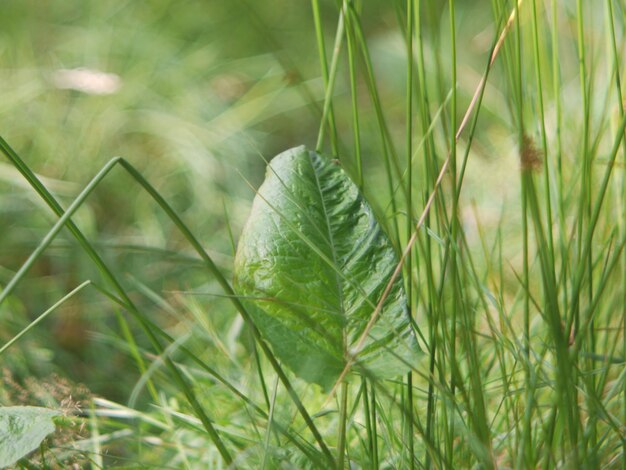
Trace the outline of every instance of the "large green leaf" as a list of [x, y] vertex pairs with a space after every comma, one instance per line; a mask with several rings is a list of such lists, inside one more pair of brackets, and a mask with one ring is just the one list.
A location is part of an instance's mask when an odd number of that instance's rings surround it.
[[57, 411], [40, 407], [17, 406], [13, 407], [0, 407], [0, 468], [11, 465], [38, 447], [46, 436], [55, 431], [55, 426], [51, 417], [61, 414]]
[[[355, 347], [384, 291], [398, 262], [396, 254], [367, 202], [339, 164], [303, 147], [296, 147], [276, 156], [267, 167], [266, 178], [255, 198], [249, 218], [240, 239], [235, 260], [235, 289], [243, 296], [255, 323], [278, 357], [300, 377], [328, 388], [337, 380], [346, 363], [350, 349]], [[419, 350], [408, 312], [402, 279], [398, 276], [360, 355], [355, 368], [384, 379], [406, 372], [415, 361]]]

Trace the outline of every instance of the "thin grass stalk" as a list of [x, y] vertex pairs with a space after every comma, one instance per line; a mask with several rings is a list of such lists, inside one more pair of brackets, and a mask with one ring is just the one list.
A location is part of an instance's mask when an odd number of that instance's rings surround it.
[[[583, 5], [582, 0], [577, 0], [577, 24], [579, 69], [583, 119], [583, 140], [582, 145], [583, 159], [581, 208], [578, 233], [580, 237], [583, 232], [584, 222], [590, 220], [592, 210], [593, 164], [593, 153], [589, 147], [590, 124], [590, 85], [587, 81], [586, 62], [586, 48]], [[588, 425], [589, 431], [584, 430], [581, 423], [581, 433], [584, 441], [588, 438], [593, 448], [596, 444], [597, 438], [597, 431], [595, 419], [596, 414], [593, 409], [593, 404], [587, 401], [590, 413]], [[593, 302], [593, 251], [590, 239], [588, 254], [584, 259], [580, 259], [579, 263], [585, 263], [588, 274], [588, 303]], [[594, 327], [593, 324], [586, 339], [587, 346], [592, 355], [595, 351], [595, 340]], [[577, 336], [577, 330], [580, 326], [580, 322], [585, 320], [580, 317], [580, 307], [574, 312], [576, 316], [574, 325], [573, 334]], [[592, 374], [588, 379], [587, 394], [592, 393], [595, 386], [595, 378]], [[582, 445], [582, 458], [586, 460], [587, 445]], [[585, 367], [574, 362], [573, 366], [583, 369]], [[593, 369], [593, 363], [585, 366]], [[578, 433], [575, 438], [578, 444]]]
[[344, 381], [341, 386], [339, 413], [339, 432], [337, 450], [337, 470], [343, 470], [345, 465], [346, 443], [347, 424], [348, 388], [348, 383]]
[[[424, 28], [416, 23], [423, 14], [415, 8], [416, 35], [419, 39], [417, 54], [417, 67], [420, 95], [417, 102], [424, 140], [424, 158], [425, 190], [423, 194], [423, 203], [426, 204], [429, 192], [435, 187], [440, 168], [439, 155], [434, 133], [429, 131], [433, 127], [434, 121], [430, 111], [431, 95], [428, 89], [432, 89], [427, 78], [434, 75], [430, 67], [428, 71], [425, 62], [425, 49]], [[450, 79], [444, 72], [441, 57], [448, 55], [437, 48], [440, 44], [439, 29], [436, 25], [440, 24], [438, 8], [433, 2], [424, 2], [424, 24], [433, 25], [428, 40], [432, 52], [431, 59], [436, 62], [434, 82], [438, 84], [437, 89], [443, 87], [445, 83], [449, 83]], [[440, 234], [449, 231], [449, 223], [447, 199], [446, 192], [441, 192], [435, 202], [432, 218], [429, 214], [425, 221], [425, 228], [435, 230]], [[444, 117], [440, 121], [446, 147], [446, 155], [450, 154], [450, 146], [445, 138], [451, 132], [446, 118], [447, 100], [441, 102], [441, 111]], [[435, 250], [435, 254], [439, 255], [439, 262], [441, 262], [441, 250]], [[449, 99], [452, 99], [452, 87], [449, 93]], [[439, 314], [443, 314], [441, 303]], [[415, 253], [415, 263], [417, 263], [417, 253]]]
[[[426, 438], [435, 441], [435, 419], [437, 399], [435, 369], [438, 351], [438, 336], [440, 304], [434, 282], [435, 277], [434, 270], [434, 257], [431, 237], [425, 237], [422, 250], [424, 254], [420, 263], [425, 271], [424, 276], [427, 286], [427, 303], [425, 307], [428, 315], [429, 355], [429, 368], [426, 419]], [[424, 39], [422, 27], [422, 0], [416, 0], [414, 10], [415, 35], [417, 40], [417, 65], [418, 87], [420, 94], [418, 101], [418, 106], [422, 131], [424, 135], [429, 137], [424, 141], [423, 150], [423, 156], [426, 178], [430, 178], [431, 172], [429, 162], [433, 158], [431, 149], [435, 147], [431, 132], [425, 132], [429, 127], [428, 99], [424, 55]], [[426, 468], [430, 468], [432, 455], [426, 448], [424, 458]], [[444, 430], [447, 434], [448, 421], [444, 407], [443, 414]], [[427, 229], [431, 226], [430, 216], [424, 221]], [[432, 187], [435, 182], [431, 182], [427, 186]], [[424, 191], [424, 201], [428, 196]], [[451, 459], [448, 454], [447, 459]]]
[[[531, 409], [531, 405], [534, 394], [534, 390], [527, 390], [526, 405], [529, 410], [525, 415], [529, 418], [524, 420], [522, 429], [521, 444], [519, 448], [517, 467], [521, 468], [523, 458], [527, 466], [533, 461]], [[522, 241], [523, 271], [522, 275], [524, 284], [528, 285], [530, 281], [529, 268], [529, 242], [527, 190], [524, 178], [521, 178], [522, 204], [522, 211], [521, 215], [522, 223]], [[530, 336], [530, 301], [529, 294], [525, 294], [523, 301], [523, 350], [526, 367], [526, 380], [530, 379], [531, 362], [530, 349], [531, 351]]]
[[[452, 399], [454, 399], [458, 379], [454, 373], [454, 365], [457, 361], [457, 326], [458, 318], [464, 318], [464, 310], [461, 299], [457, 261], [458, 252], [457, 247], [459, 228], [459, 222], [458, 218], [460, 189], [457, 185], [457, 164], [456, 137], [453, 131], [450, 135], [450, 152], [449, 157], [450, 163], [451, 191], [453, 195], [452, 206], [450, 217], [450, 270], [448, 275], [451, 279], [452, 308], [450, 324], [450, 353], [452, 366], [450, 380], [450, 384]], [[456, 39], [455, 6], [454, 0], [448, 1], [451, 50], [451, 76], [452, 90], [450, 120], [450, 129], [457, 129], [456, 115], [457, 111], [457, 104]], [[451, 423], [451, 437], [455, 437], [455, 418]], [[454, 464], [453, 453], [449, 460]], [[448, 441], [451, 447], [452, 442]]]
[[545, 118], [543, 81], [543, 77], [541, 64], [539, 30], [537, 14], [537, 0], [531, 1], [532, 11], [532, 30], [533, 54], [535, 65], [536, 90], [538, 103], [542, 150], [544, 162], [543, 173], [543, 184], [546, 212], [546, 218], [548, 230], [548, 240], [551, 259], [553, 265], [555, 265], [554, 248], [554, 238], [552, 228], [553, 224], [552, 205], [552, 199], [550, 185], [550, 166], [549, 162], [550, 154], [548, 145]]
[[274, 421], [274, 416], [276, 400], [279, 382], [278, 375], [275, 381], [270, 404], [268, 419], [268, 423], [265, 436], [264, 443], [264, 450], [262, 463], [261, 468], [263, 470], [265, 469], [268, 461], [268, 451], [270, 444], [271, 435], [272, 429], [272, 425]]
[[363, 406], [367, 438], [367, 446], [369, 462], [371, 468], [377, 468], [378, 464], [375, 458], [374, 443], [372, 416], [370, 408], [367, 379], [362, 378], [362, 388], [363, 392], [361, 398]]
[[251, 335], [251, 344], [253, 352], [254, 357], [254, 361], [258, 378], [259, 376], [259, 382], [261, 386], [262, 392], [268, 412], [271, 408], [271, 405], [268, 392], [266, 382], [263, 373], [260, 354], [259, 354], [256, 342], [253, 335]]
[[[617, 42], [614, 19], [613, 1], [607, 0], [606, 5], [608, 29], [608, 34], [610, 47], [611, 65], [615, 78], [617, 105], [620, 119], [624, 120], [624, 100], [622, 90], [620, 70], [620, 63], [617, 46]], [[626, 238], [626, 136], [623, 136], [622, 142], [623, 156], [623, 166], [621, 182], [621, 191], [618, 187], [618, 194], [621, 194], [621, 223], [619, 224], [622, 238]], [[623, 309], [622, 310], [622, 344], [624, 362], [626, 362], [626, 319], [626, 278], [626, 250], [622, 260], [622, 289], [623, 293], [622, 300]], [[623, 389], [622, 412], [623, 421], [626, 422], [626, 381], [624, 381]], [[626, 440], [624, 440], [622, 446], [622, 453], [626, 456]], [[626, 470], [626, 457], [623, 461], [622, 469]]]
[[[405, 236], [407, 240], [411, 237], [413, 225], [413, 166], [412, 162], [413, 150], [413, 43], [414, 28], [413, 0], [406, 0], [406, 32], [407, 62], [405, 95], [406, 99], [406, 112], [405, 116], [406, 126], [406, 156], [407, 178], [407, 211]], [[406, 264], [407, 281], [406, 286], [407, 290], [408, 308], [411, 316], [413, 316], [413, 284], [412, 280], [413, 266], [412, 254], [409, 254]], [[414, 469], [415, 448], [414, 443], [414, 433], [411, 419], [406, 424], [406, 437], [408, 441], [409, 461], [409, 468]], [[406, 412], [413, 417], [413, 373], [409, 371], [406, 378]]]
[[15, 335], [0, 348], [0, 356], [9, 348], [40, 323], [52, 313], [60, 306], [88, 286], [92, 284], [91, 280], [87, 280], [69, 292], [45, 311], [18, 333]]
[[[580, 83], [580, 89], [582, 101], [582, 112], [583, 118], [582, 141], [580, 149], [581, 153], [581, 186], [578, 204], [577, 238], [579, 242], [577, 246], [577, 265], [587, 264], [585, 268], [589, 268], [589, 256], [582, 257], [583, 246], [582, 242], [585, 224], [588, 219], [588, 208], [590, 208], [591, 174], [591, 162], [588, 148], [589, 144], [589, 112], [586, 77], [583, 10], [581, 0], [577, 0], [577, 43]], [[576, 336], [580, 322], [580, 306], [582, 293], [580, 289], [573, 291], [576, 298], [571, 321], [572, 334]], [[572, 437], [572, 443], [577, 442], [577, 430], [571, 429]]]
[[357, 63], [356, 44], [355, 45], [354, 29], [352, 25], [352, 16], [347, 10], [349, 4], [353, 4], [352, 0], [349, 2], [343, 1], [342, 8], [346, 23], [345, 29], [347, 44], [349, 72], [349, 77], [351, 96], [353, 135], [354, 149], [357, 171], [356, 184], [362, 192], [364, 181], [362, 155], [361, 146], [360, 125], [356, 68]]
[[[329, 81], [329, 75], [324, 35], [321, 19], [319, 3], [319, 0], [311, 0], [312, 9], [317, 43], [318, 52], [325, 90], [328, 90], [330, 86]], [[334, 111], [332, 103], [329, 105], [328, 116], [329, 129], [331, 130], [330, 135], [331, 147], [334, 155], [338, 157], [339, 153], [337, 141], [338, 141], [336, 128]]]
[[[529, 252], [528, 207], [528, 188], [526, 175], [530, 168], [525, 168], [524, 153], [532, 150], [526, 147], [528, 138], [525, 133], [523, 117], [521, 43], [521, 32], [518, 25], [517, 41], [518, 79], [517, 87], [519, 139], [521, 162], [521, 193], [522, 215], [523, 273], [523, 282], [528, 287], [524, 295], [523, 312], [523, 343], [526, 380], [530, 384], [532, 366], [530, 353], [531, 349], [530, 336], [530, 275]], [[530, 468], [534, 459], [532, 440], [532, 407], [534, 391], [527, 386], [526, 395], [526, 410], [524, 415], [521, 439], [517, 463], [518, 468], [524, 462], [526, 467]], [[545, 135], [545, 125], [543, 119], [543, 102], [541, 90], [538, 53], [533, 47], [534, 53], [537, 85], [537, 90], [539, 94], [544, 147], [544, 152], [547, 147]], [[535, 0], [532, 1], [533, 12], [533, 46], [538, 41], [536, 31], [536, 13]], [[548, 227], [551, 223], [552, 218], [548, 217]]]
[[552, 1], [552, 34], [551, 38], [552, 46], [552, 52], [551, 56], [552, 64], [553, 96], [555, 107], [556, 170], [557, 192], [558, 234], [561, 262], [561, 288], [562, 293], [561, 297], [564, 311], [569, 311], [569, 285], [568, 280], [570, 268], [568, 260], [570, 256], [568, 239], [570, 239], [567, 228], [566, 222], [565, 191], [563, 169], [562, 138], [562, 121], [561, 76], [560, 70], [558, 6], [557, 0]]
[[[520, 5], [516, 3], [516, 21], [517, 25], [515, 39], [514, 59], [512, 63], [512, 82], [514, 86], [515, 106], [515, 117], [517, 121], [518, 139], [520, 150], [520, 178], [522, 213], [521, 215], [522, 221], [523, 266], [522, 281], [527, 287], [524, 291], [523, 315], [524, 359], [526, 366], [526, 379], [530, 379], [531, 358], [530, 353], [531, 348], [530, 339], [530, 264], [529, 260], [528, 199], [529, 188], [527, 175], [529, 168], [525, 166], [524, 160], [525, 156], [527, 139], [524, 122], [522, 65], [522, 33], [520, 25]], [[523, 420], [522, 436], [517, 435], [517, 439], [520, 440], [517, 463], [518, 468], [525, 461], [527, 466], [533, 459], [531, 420]], [[527, 395], [526, 399], [528, 406], [532, 396]], [[529, 415], [528, 407], [525, 415]]]
[[333, 50], [328, 80], [328, 85], [325, 91], [324, 104], [316, 146], [317, 152], [321, 151], [323, 144], [326, 126], [329, 124], [328, 119], [332, 104], [332, 101], [337, 73], [340, 53], [343, 41], [344, 29], [344, 18], [343, 11], [340, 12]]
[[378, 433], [378, 422], [377, 403], [375, 385], [373, 382], [367, 382], [373, 385], [370, 388], [371, 394], [370, 403], [372, 432], [373, 442], [372, 441], [373, 455], [373, 461], [376, 469], [379, 464], [379, 456]]

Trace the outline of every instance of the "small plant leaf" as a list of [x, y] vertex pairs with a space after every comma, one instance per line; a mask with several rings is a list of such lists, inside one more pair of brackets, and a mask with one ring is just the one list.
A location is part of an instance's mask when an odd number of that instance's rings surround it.
[[[361, 193], [339, 164], [303, 147], [298, 147], [282, 153], [273, 159], [268, 166], [266, 177], [255, 198], [249, 218], [240, 239], [235, 260], [235, 288], [244, 298], [254, 322], [277, 356], [300, 377], [328, 388], [337, 380], [349, 357], [348, 351], [355, 347], [385, 290], [398, 261], [390, 242]], [[408, 371], [417, 358], [419, 349], [411, 323], [402, 278], [397, 277], [378, 318], [358, 356], [356, 368], [380, 378], [389, 378]]]
[[37, 448], [48, 434], [54, 432], [55, 428], [52, 418], [58, 416], [60, 412], [46, 408], [25, 406], [16, 406], [14, 407], [0, 407], [0, 468], [11, 465]]

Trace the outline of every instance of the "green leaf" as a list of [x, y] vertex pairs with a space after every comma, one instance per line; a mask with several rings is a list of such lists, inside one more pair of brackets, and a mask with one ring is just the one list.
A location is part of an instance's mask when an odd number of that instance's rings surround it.
[[[249, 218], [240, 239], [235, 260], [235, 289], [245, 300], [255, 323], [278, 357], [300, 377], [328, 388], [337, 380], [346, 363], [350, 349], [356, 346], [399, 261], [390, 242], [361, 193], [339, 164], [303, 147], [296, 147], [276, 156], [267, 167], [266, 178], [255, 198]], [[380, 378], [389, 378], [407, 372], [415, 363], [419, 350], [409, 315], [401, 276], [395, 281], [376, 323], [370, 331], [363, 350], [359, 354], [356, 368]]]
[[0, 467], [9, 466], [39, 447], [44, 438], [56, 429], [51, 417], [60, 415], [60, 412], [46, 408], [23, 406], [0, 407]]

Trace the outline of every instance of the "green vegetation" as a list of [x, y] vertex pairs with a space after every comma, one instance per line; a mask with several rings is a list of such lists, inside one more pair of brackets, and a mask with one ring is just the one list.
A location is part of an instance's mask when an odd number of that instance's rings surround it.
[[0, 466], [4, 468], [11, 465], [38, 448], [46, 436], [56, 430], [52, 417], [60, 415], [59, 411], [38, 407], [18, 406], [14, 407], [0, 407]]
[[[57, 468], [75, 463], [93, 468], [626, 468], [626, 118], [623, 93], [626, 5], [621, 1], [494, 0], [490, 2], [397, 0], [388, 2], [340, 1], [126, 2], [57, 2], [11, 1], [3, 3], [0, 33], [0, 222], [0, 409], [6, 414], [16, 406], [37, 406], [62, 411], [53, 434], [19, 464], [26, 468]], [[301, 144], [296, 164], [282, 155], [267, 166], [274, 155]], [[372, 339], [395, 330], [403, 335], [374, 343]]]
[[[301, 146], [282, 153], [269, 163], [265, 182], [259, 190], [240, 240], [235, 261], [235, 289], [242, 297], [255, 325], [271, 345], [276, 355], [300, 377], [329, 389], [338, 381], [351, 355], [359, 354], [359, 365], [363, 373], [379, 378], [393, 378], [410, 371], [418, 359], [418, 346], [411, 324], [401, 277], [392, 278], [398, 262], [392, 247], [356, 186], [335, 161], [330, 160]], [[376, 305], [384, 296], [382, 309]]]

